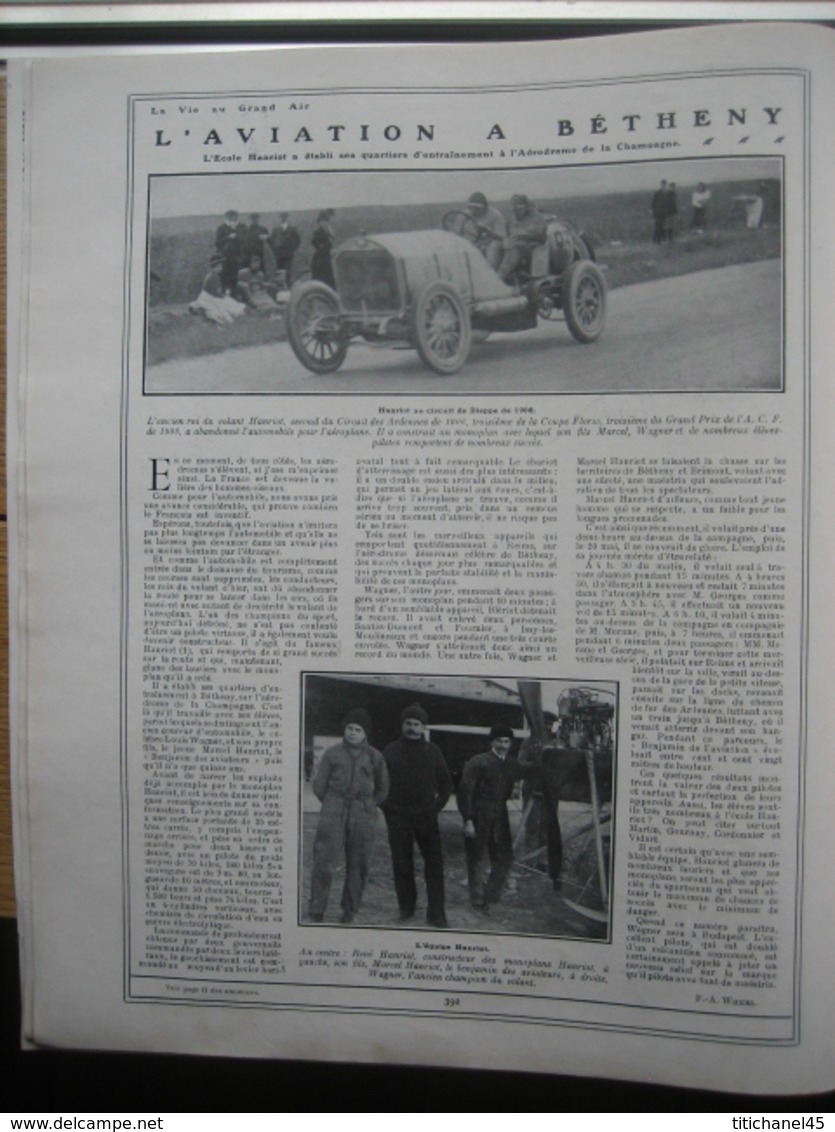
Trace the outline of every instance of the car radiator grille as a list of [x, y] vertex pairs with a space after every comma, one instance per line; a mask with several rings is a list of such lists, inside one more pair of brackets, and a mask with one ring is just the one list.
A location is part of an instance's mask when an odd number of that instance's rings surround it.
[[394, 261], [385, 251], [364, 251], [360, 252], [345, 252], [338, 257], [335, 266], [337, 287], [343, 309], [349, 312], [380, 312], [395, 313], [401, 306]]

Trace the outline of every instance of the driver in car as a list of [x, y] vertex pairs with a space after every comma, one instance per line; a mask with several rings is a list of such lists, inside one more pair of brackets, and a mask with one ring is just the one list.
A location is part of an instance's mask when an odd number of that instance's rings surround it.
[[507, 230], [504, 217], [497, 209], [489, 204], [484, 193], [478, 191], [471, 193], [466, 205], [466, 211], [473, 219], [479, 227], [478, 239], [474, 242], [493, 269], [498, 271], [503, 255], [503, 243]]
[[533, 248], [546, 242], [548, 218], [532, 206], [527, 196], [523, 194], [515, 194], [511, 200], [512, 214], [507, 225], [507, 234], [503, 241], [503, 254], [497, 271], [505, 283], [514, 283], [520, 269], [529, 270]]

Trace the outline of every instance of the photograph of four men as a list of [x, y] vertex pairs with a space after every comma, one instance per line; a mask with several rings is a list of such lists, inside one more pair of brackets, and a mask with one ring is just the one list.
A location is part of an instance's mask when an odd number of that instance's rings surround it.
[[613, 801], [619, 689], [615, 682], [562, 679], [530, 680], [396, 674], [310, 673], [303, 677], [300, 922], [306, 925], [416, 928], [596, 939], [609, 939], [613, 840]]

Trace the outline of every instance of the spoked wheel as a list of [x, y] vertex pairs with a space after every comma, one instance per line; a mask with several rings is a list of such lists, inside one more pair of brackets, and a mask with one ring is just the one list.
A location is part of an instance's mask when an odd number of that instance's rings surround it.
[[478, 242], [482, 231], [481, 227], [469, 213], [461, 210], [454, 210], [445, 214], [442, 221], [442, 226], [445, 230], [461, 236], [465, 239], [474, 244]]
[[322, 374], [333, 372], [341, 366], [346, 356], [348, 343], [343, 334], [338, 294], [326, 285], [314, 279], [296, 284], [292, 289], [287, 307], [286, 320], [287, 335], [296, 357], [306, 368], [315, 373]]
[[458, 295], [450, 285], [442, 281], [436, 281], [425, 286], [417, 297], [412, 323], [412, 331], [414, 343], [423, 362], [436, 373], [446, 375], [456, 372], [463, 366], [469, 354], [472, 338], [469, 313]]
[[604, 276], [598, 267], [589, 261], [581, 260], [570, 265], [564, 274], [562, 288], [562, 305], [567, 325], [575, 339], [582, 344], [591, 343], [598, 338], [604, 327], [606, 315], [606, 285]]

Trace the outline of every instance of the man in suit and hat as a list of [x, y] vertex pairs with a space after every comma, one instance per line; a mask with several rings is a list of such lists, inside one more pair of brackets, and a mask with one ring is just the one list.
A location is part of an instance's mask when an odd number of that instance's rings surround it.
[[423, 857], [427, 899], [426, 923], [443, 929], [448, 926], [445, 911], [443, 860], [438, 817], [452, 793], [453, 781], [439, 747], [425, 739], [424, 731], [428, 723], [428, 714], [416, 702], [401, 713], [401, 737], [387, 746], [383, 753], [390, 780], [389, 794], [383, 809], [386, 820], [392, 860], [394, 882], [399, 908], [399, 920], [404, 923], [414, 916], [417, 897], [413, 849], [416, 844]]
[[[490, 730], [490, 750], [469, 759], [465, 764], [456, 799], [463, 819], [470, 899], [473, 907], [488, 914], [491, 905], [499, 899], [507, 881], [513, 860], [513, 849], [507, 805], [515, 782], [526, 774], [526, 770], [510, 753], [514, 737], [511, 727], [497, 725]], [[490, 862], [490, 875], [484, 881], [484, 861], [485, 851]]]
[[377, 809], [386, 799], [389, 787], [388, 775], [383, 757], [368, 741], [372, 728], [371, 719], [363, 709], [353, 709], [343, 720], [343, 741], [324, 751], [312, 783], [313, 792], [322, 804], [313, 849], [313, 866], [308, 918], [315, 923], [323, 922], [336, 865], [342, 855], [345, 860], [345, 879], [341, 900], [343, 924], [351, 923], [359, 910], [367, 878], [377, 819]]
[[284, 272], [285, 287], [289, 288], [292, 283], [292, 270], [294, 257], [301, 244], [301, 237], [297, 228], [290, 223], [289, 213], [281, 212], [279, 219], [279, 224], [272, 229], [271, 242], [274, 251], [277, 270]]
[[224, 222], [216, 229], [215, 242], [216, 251], [222, 258], [221, 281], [226, 292], [234, 296], [239, 268], [243, 261], [243, 244], [246, 232], [246, 226], [240, 222], [238, 213], [234, 210], [229, 210], [225, 213]]

